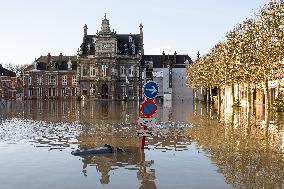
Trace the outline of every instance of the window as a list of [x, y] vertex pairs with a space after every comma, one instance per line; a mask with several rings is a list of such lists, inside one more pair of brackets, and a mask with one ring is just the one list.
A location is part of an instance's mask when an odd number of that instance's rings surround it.
[[93, 77], [95, 72], [94, 69], [94, 67], [92, 66], [90, 66], [90, 77]]
[[65, 76], [62, 76], [62, 85], [67, 85], [67, 75], [63, 75]]
[[106, 77], [107, 76], [107, 72], [108, 66], [106, 65], [102, 65], [103, 75], [103, 77]]
[[72, 96], [77, 96], [78, 94], [78, 88], [76, 87], [74, 88], [72, 88]]
[[50, 75], [48, 77], [48, 84], [51, 85], [55, 85], [56, 83], [56, 76]]
[[133, 41], [133, 40], [132, 36], [129, 36], [129, 43], [132, 43]]
[[72, 77], [72, 85], [77, 85], [77, 77], [78, 76], [74, 75]]
[[124, 97], [126, 94], [126, 85], [124, 84], [122, 84], [122, 93]]
[[33, 89], [32, 88], [28, 90], [28, 96], [31, 96], [29, 97], [33, 96]]
[[83, 66], [82, 67], [82, 76], [87, 76], [88, 74], [88, 69], [86, 65], [85, 65]]
[[112, 75], [116, 75], [116, 69], [114, 68], [112, 68]]
[[132, 54], [135, 55], [136, 50], [134, 42], [131, 47], [132, 49]]
[[129, 69], [129, 73], [128, 71], [130, 77], [133, 77], [134, 71], [134, 67], [132, 65]]
[[128, 92], [130, 96], [133, 96], [134, 95], [133, 84], [129, 85], [129, 91]]
[[98, 74], [99, 71], [98, 68], [94, 68], [94, 75], [95, 77], [98, 76], [99, 72]]
[[90, 95], [95, 95], [95, 85], [94, 84], [90, 84]]
[[56, 96], [56, 89], [54, 88], [49, 88], [48, 93], [49, 96]]
[[42, 88], [40, 86], [37, 90], [37, 95], [38, 97], [42, 97]]
[[38, 77], [38, 81], [37, 79], [39, 85], [42, 85], [42, 76], [40, 74]]
[[62, 96], [67, 96], [67, 88], [62, 88]]
[[120, 66], [120, 76], [124, 77], [125, 75], [125, 66]]
[[31, 85], [32, 85], [32, 76], [29, 76], [28, 79], [28, 84]]

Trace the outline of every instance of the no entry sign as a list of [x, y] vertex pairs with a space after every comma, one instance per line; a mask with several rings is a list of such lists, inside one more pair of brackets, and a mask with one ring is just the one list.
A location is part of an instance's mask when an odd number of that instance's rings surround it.
[[152, 100], [146, 99], [148, 100], [146, 100], [141, 104], [140, 109], [141, 114], [148, 118], [149, 118], [154, 114], [156, 113], [157, 109], [157, 104]]

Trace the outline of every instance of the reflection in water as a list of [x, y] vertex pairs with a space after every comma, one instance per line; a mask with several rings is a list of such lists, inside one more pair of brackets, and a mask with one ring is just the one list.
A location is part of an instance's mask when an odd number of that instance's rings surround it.
[[[139, 149], [139, 139], [136, 135], [137, 121], [139, 115], [138, 102], [111, 102], [107, 101], [85, 102], [79, 102], [71, 100], [48, 101], [45, 100], [41, 101], [9, 102], [8, 106], [0, 113], [3, 118], [0, 129], [0, 141], [13, 142], [27, 142], [37, 147], [46, 148], [50, 150], [58, 149], [62, 150], [70, 148], [74, 149], [78, 148], [103, 146], [105, 144], [109, 144], [115, 147], [123, 147], [127, 152], [93, 156], [81, 156], [79, 161], [82, 161], [82, 174], [86, 177], [93, 176], [89, 172], [94, 168], [101, 174], [99, 180], [101, 184], [109, 184], [111, 180], [110, 172], [119, 169], [123, 169], [136, 172], [137, 179], [140, 184], [139, 188], [142, 189], [148, 188], [153, 189], [157, 188], [155, 182], [156, 178], [154, 166], [154, 160], [145, 160], [145, 156], [144, 151]], [[147, 150], [178, 151], [182, 151], [187, 150], [191, 142], [184, 133], [184, 129], [190, 126], [181, 121], [186, 121], [186, 116], [188, 112], [185, 107], [181, 112], [172, 111], [172, 108], [168, 107], [163, 108], [163, 104], [159, 104], [159, 109], [157, 115], [162, 115], [161, 117], [157, 116], [158, 124], [154, 129], [157, 134], [154, 138], [148, 137], [146, 141]], [[179, 110], [182, 105], [178, 102], [170, 105]]]
[[[192, 122], [199, 126], [197, 126], [187, 129], [188, 134], [204, 152], [208, 154], [212, 162], [218, 166], [218, 172], [223, 174], [227, 182], [234, 186], [236, 188], [283, 188], [284, 176], [283, 136], [283, 120], [281, 115], [272, 113], [267, 111], [258, 110], [254, 111], [257, 114], [253, 114], [252, 110], [246, 109], [231, 109], [225, 113], [219, 112], [219, 114], [214, 117], [207, 113], [206, 115], [196, 111], [191, 118]], [[260, 115], [259, 112], [264, 112], [264, 118]], [[202, 117], [202, 121], [198, 121], [198, 117]]]
[[[204, 104], [193, 104], [189, 102], [173, 101], [170, 105], [158, 103], [158, 111], [156, 115], [158, 122], [157, 126], [153, 129], [157, 134], [153, 137], [147, 137], [145, 154], [139, 148], [139, 140], [136, 135], [137, 121], [139, 115], [138, 102], [132, 102], [84, 101], [80, 102], [72, 100], [8, 102], [6, 107], [0, 111], [0, 144], [11, 143], [28, 143], [39, 149], [67, 154], [66, 162], [73, 158], [80, 163], [79, 174], [84, 178], [92, 178], [98, 173], [98, 179], [91, 179], [103, 185], [112, 187], [111, 183], [115, 182], [114, 173], [122, 174], [126, 170], [130, 176], [134, 172], [137, 188], [143, 189], [147, 188], [156, 189], [157, 180], [162, 180], [164, 172], [170, 173], [165, 162], [175, 162], [178, 154], [182, 154], [181, 161], [172, 165], [182, 167], [176, 170], [178, 184], [184, 177], [188, 178], [193, 177], [199, 171], [194, 168], [196, 162], [186, 161], [194, 154], [201, 154], [206, 153], [212, 164], [216, 165], [217, 171], [223, 175], [227, 183], [236, 188], [283, 188], [284, 176], [284, 132], [283, 128], [284, 122], [283, 115], [264, 111], [262, 106], [258, 106], [253, 110], [228, 108], [223, 110], [220, 106], [216, 109]], [[118, 153], [103, 155], [75, 157], [69, 153], [77, 148], [102, 146], [107, 143], [115, 147], [124, 147], [128, 153]], [[158, 183], [170, 184], [171, 177]], [[190, 185], [193, 180], [187, 180], [186, 184]], [[211, 187], [212, 181], [204, 186]], [[160, 152], [164, 155], [154, 158]], [[178, 175], [180, 171], [188, 175]], [[163, 174], [158, 172], [165, 167]], [[170, 156], [172, 151], [175, 156]]]

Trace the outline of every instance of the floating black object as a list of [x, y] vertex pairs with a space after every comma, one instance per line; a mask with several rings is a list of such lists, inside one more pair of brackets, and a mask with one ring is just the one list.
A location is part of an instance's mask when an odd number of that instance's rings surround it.
[[103, 147], [89, 148], [78, 149], [74, 151], [71, 152], [71, 154], [75, 156], [84, 155], [89, 155], [104, 154], [109, 153], [124, 152], [124, 150], [120, 148], [115, 148], [110, 145], [106, 144]]

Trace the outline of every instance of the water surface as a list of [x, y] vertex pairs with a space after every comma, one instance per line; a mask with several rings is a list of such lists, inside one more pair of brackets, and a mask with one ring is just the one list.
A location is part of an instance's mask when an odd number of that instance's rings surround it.
[[[0, 189], [21, 188], [135, 188], [178, 188], [283, 188], [284, 173], [283, 152], [283, 116], [279, 114], [265, 113], [261, 106], [251, 112], [244, 108], [235, 110], [220, 109], [185, 101], [175, 101], [171, 104], [158, 102], [158, 111], [156, 115], [159, 124], [154, 128], [156, 136], [147, 138], [145, 151], [139, 149], [140, 142], [135, 131], [139, 128], [136, 123], [139, 114], [137, 102], [123, 102], [91, 101], [79, 102], [71, 100], [64, 100], [60, 101], [38, 101], [8, 102], [5, 107], [1, 107], [0, 120]], [[71, 151], [79, 148], [101, 146], [105, 143], [126, 149], [127, 153], [122, 153], [92, 156], [71, 156]]]

